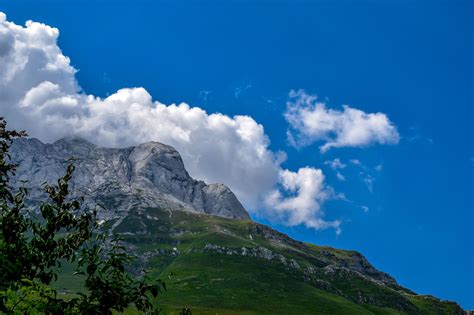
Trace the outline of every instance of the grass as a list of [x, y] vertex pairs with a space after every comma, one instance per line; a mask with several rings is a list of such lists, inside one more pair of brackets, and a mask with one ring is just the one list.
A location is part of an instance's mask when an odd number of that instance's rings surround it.
[[287, 270], [277, 263], [262, 261], [246, 257], [193, 253], [177, 259], [163, 272], [165, 274], [172, 271], [178, 275], [169, 282], [169, 289], [159, 299], [160, 303], [166, 306], [187, 307], [194, 309], [211, 309], [229, 312], [246, 312], [250, 314], [307, 314], [317, 312], [321, 314], [371, 314], [368, 310], [363, 307], [341, 297], [319, 290], [295, 277]]
[[[140, 257], [147, 253], [155, 253], [159, 250], [172, 251], [175, 246], [180, 254], [175, 256], [162, 254], [152, 257], [146, 262], [151, 276], [166, 280], [168, 290], [158, 297], [157, 302], [166, 314], [178, 314], [183, 307], [191, 308], [194, 314], [384, 314], [455, 314], [458, 309], [455, 304], [408, 294], [395, 288], [379, 285], [353, 273], [325, 274], [323, 268], [329, 264], [349, 265], [358, 254], [354, 251], [348, 251], [297, 242], [284, 235], [249, 221], [239, 221], [193, 213], [178, 211], [170, 213], [161, 209], [148, 208], [132, 211], [117, 228], [115, 232], [130, 232], [135, 234], [124, 234], [126, 241], [134, 245], [135, 253]], [[288, 267], [277, 261], [254, 257], [220, 254], [201, 251], [207, 243], [235, 249], [262, 246], [277, 254], [283, 254], [287, 260], [294, 259], [303, 268], [297, 269]], [[56, 287], [64, 292], [76, 292], [81, 289], [81, 279], [72, 275], [72, 267], [66, 264], [64, 273], [56, 283]], [[315, 278], [327, 281], [335, 290], [323, 289], [318, 284]], [[309, 265], [319, 271], [310, 278], [303, 271]], [[360, 293], [366, 298], [366, 304], [355, 303]], [[130, 307], [125, 314], [136, 314], [136, 310]], [[168, 279], [171, 273], [176, 274]]]
[[412, 303], [416, 305], [419, 311], [419, 314], [428, 315], [436, 315], [455, 314], [459, 314], [459, 311], [455, 303], [446, 301], [441, 301], [437, 299], [431, 297], [425, 296], [416, 296], [412, 295], [408, 297], [412, 302]]

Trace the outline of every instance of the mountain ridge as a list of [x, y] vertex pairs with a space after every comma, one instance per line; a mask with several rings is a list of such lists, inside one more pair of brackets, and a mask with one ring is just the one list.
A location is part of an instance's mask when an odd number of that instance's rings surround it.
[[[86, 202], [93, 203], [95, 198], [105, 192], [110, 196], [116, 196], [118, 204], [115, 205], [118, 212], [126, 212], [128, 199], [137, 194], [142, 194], [142, 201], [149, 206], [161, 206], [171, 209], [184, 209], [190, 211], [196, 211], [229, 218], [250, 219], [248, 213], [231, 190], [223, 184], [207, 184], [202, 181], [193, 179], [186, 170], [180, 155], [173, 147], [157, 142], [148, 142], [134, 146], [122, 148], [102, 148], [80, 137], [66, 137], [58, 140], [51, 144], [45, 144], [37, 139], [19, 139], [14, 142], [11, 148], [12, 161], [19, 164], [13, 183], [18, 186], [20, 181], [27, 179], [32, 187], [40, 187], [42, 182], [55, 180], [63, 174], [68, 159], [72, 157], [78, 169], [73, 177], [71, 185], [75, 191], [82, 191], [86, 198]], [[42, 193], [41, 189], [35, 188], [31, 195], [37, 199], [41, 197]], [[104, 218], [109, 219], [111, 214]], [[119, 201], [121, 195], [123, 200]]]
[[[82, 138], [70, 137], [46, 145], [37, 139], [21, 139], [14, 142], [11, 148], [12, 160], [20, 164], [13, 183], [20, 185], [22, 180], [28, 180], [28, 186], [39, 187], [44, 181], [53, 182], [62, 175], [71, 155], [77, 168], [71, 183], [71, 190], [85, 197], [86, 206], [102, 205], [97, 217], [106, 222], [104, 227], [123, 237], [127, 247], [136, 259], [131, 271], [139, 275], [142, 269], [150, 270], [152, 276], [165, 277], [171, 273], [178, 275], [170, 281], [169, 290], [159, 298], [159, 302], [171, 315], [184, 306], [191, 307], [194, 314], [329, 314], [466, 314], [458, 304], [429, 296], [419, 295], [399, 285], [393, 277], [373, 267], [363, 255], [355, 251], [342, 250], [300, 242], [267, 226], [251, 221], [249, 215], [229, 188], [222, 184], [208, 185], [189, 176], [177, 151], [172, 147], [156, 142], [149, 142], [132, 147], [113, 149], [99, 147]], [[81, 280], [67, 271], [55, 284], [61, 292], [72, 294], [81, 287]], [[44, 196], [39, 188], [33, 188], [30, 202], [32, 206]]]

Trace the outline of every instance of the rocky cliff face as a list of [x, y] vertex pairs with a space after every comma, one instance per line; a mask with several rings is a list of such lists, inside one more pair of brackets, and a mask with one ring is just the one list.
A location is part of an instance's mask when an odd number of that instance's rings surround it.
[[33, 202], [44, 194], [39, 188], [43, 182], [53, 182], [64, 174], [68, 159], [73, 158], [77, 168], [71, 184], [72, 191], [79, 195], [84, 195], [86, 204], [95, 205], [100, 204], [106, 211], [99, 211], [99, 216], [103, 218], [123, 217], [130, 209], [152, 207], [170, 211], [181, 210], [204, 213], [232, 219], [249, 219], [249, 215], [231, 190], [223, 184], [207, 184], [190, 177], [179, 154], [173, 147], [155, 142], [150, 142], [127, 148], [101, 148], [81, 138], [73, 137], [59, 140], [51, 144], [45, 144], [37, 139], [20, 139], [14, 142], [11, 149], [12, 160], [20, 164], [13, 184], [20, 185], [22, 180], [28, 180], [27, 187], [32, 187], [31, 196]]

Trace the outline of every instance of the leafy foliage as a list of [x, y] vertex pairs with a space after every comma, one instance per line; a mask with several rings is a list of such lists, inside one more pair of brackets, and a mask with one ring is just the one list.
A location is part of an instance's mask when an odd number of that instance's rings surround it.
[[78, 273], [87, 275], [85, 285], [89, 291], [89, 295], [81, 294], [83, 306], [82, 309], [90, 313], [98, 312], [100, 314], [106, 314], [111, 308], [122, 312], [132, 301], [139, 310], [149, 310], [153, 308], [147, 292], [155, 298], [160, 291], [166, 289], [165, 283], [158, 280], [156, 284], [150, 284], [144, 281], [137, 281], [125, 270], [126, 264], [131, 262], [131, 257], [126, 253], [125, 248], [120, 242], [121, 238], [115, 237], [112, 241], [112, 249], [103, 257], [101, 254], [104, 249], [98, 242], [89, 247], [83, 248], [81, 258], [79, 258], [79, 266], [83, 271], [79, 271]]
[[[121, 311], [133, 303], [138, 310], [150, 313], [157, 313], [151, 300], [167, 287], [159, 280], [151, 281], [146, 278], [135, 279], [126, 271], [126, 267], [131, 261], [131, 257], [126, 252], [118, 237], [109, 242], [106, 235], [97, 233], [96, 212], [84, 209], [82, 205], [82, 199], [70, 197], [69, 184], [74, 171], [74, 164], [69, 164], [64, 176], [58, 179], [56, 184], [52, 185], [45, 183], [43, 187], [48, 197], [39, 207], [39, 218], [35, 218], [38, 211], [29, 211], [26, 205], [28, 190], [21, 186], [16, 193], [9, 183], [10, 177], [15, 175], [16, 165], [10, 162], [9, 148], [14, 139], [26, 136], [25, 132], [10, 131], [6, 129], [6, 121], [0, 117], [0, 312], [8, 313], [49, 314], [112, 314], [112, 310]], [[62, 262], [77, 262], [78, 274], [86, 274], [86, 292], [68, 300], [59, 297], [56, 291], [49, 286], [58, 276]]]

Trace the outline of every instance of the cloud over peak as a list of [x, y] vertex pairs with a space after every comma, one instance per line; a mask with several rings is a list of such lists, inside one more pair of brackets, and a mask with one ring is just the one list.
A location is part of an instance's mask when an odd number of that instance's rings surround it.
[[158, 141], [174, 146], [181, 154], [189, 171], [194, 177], [211, 182], [226, 182], [249, 207], [257, 204], [260, 195], [271, 189], [278, 180], [280, 155], [268, 149], [269, 141], [262, 126], [249, 116], [239, 115], [232, 117], [218, 113], [209, 114], [204, 110], [184, 103], [167, 105], [153, 100], [151, 95], [142, 87], [124, 88], [105, 98], [84, 94], [75, 78], [76, 69], [70, 65], [70, 59], [63, 55], [57, 44], [59, 30], [44, 24], [28, 21], [23, 27], [7, 20], [3, 13], [0, 17], [0, 72], [5, 75], [0, 76], [0, 110], [7, 118], [12, 127], [27, 130], [31, 136], [50, 142], [67, 135], [77, 134], [104, 146], [128, 146], [151, 140]]
[[127, 146], [149, 141], [158, 141], [174, 146], [180, 153], [188, 170], [193, 177], [212, 183], [221, 182], [229, 186], [247, 207], [254, 211], [265, 209], [264, 214], [271, 219], [278, 219], [280, 223], [288, 225], [302, 224], [315, 229], [335, 228], [339, 233], [340, 221], [325, 221], [322, 205], [331, 195], [321, 170], [309, 167], [300, 169], [296, 172], [281, 169], [281, 164], [285, 158], [284, 152], [275, 152], [269, 149], [270, 141], [262, 126], [249, 116], [237, 115], [232, 117], [218, 113], [209, 113], [198, 107], [192, 107], [185, 103], [166, 105], [157, 101], [142, 87], [124, 88], [105, 98], [89, 95], [82, 91], [75, 77], [76, 69], [71, 66], [69, 58], [63, 55], [57, 43], [59, 30], [44, 24], [28, 21], [24, 27], [7, 21], [5, 14], [0, 12], [0, 102], [0, 111], [7, 119], [11, 127], [18, 129], [26, 129], [30, 135], [47, 142], [53, 141], [61, 137], [76, 134], [104, 146]]
[[321, 142], [320, 151], [325, 152], [332, 148], [349, 147], [363, 147], [375, 144], [394, 144], [398, 143], [400, 137], [395, 126], [384, 113], [366, 113], [363, 111], [343, 104], [343, 111], [328, 108], [324, 102], [318, 101], [317, 97], [307, 93], [303, 90], [292, 90], [289, 95], [289, 99], [287, 103], [287, 109], [284, 115], [291, 128], [287, 132], [289, 143], [296, 147], [306, 146], [317, 142]]

